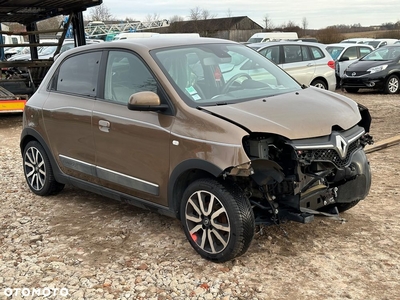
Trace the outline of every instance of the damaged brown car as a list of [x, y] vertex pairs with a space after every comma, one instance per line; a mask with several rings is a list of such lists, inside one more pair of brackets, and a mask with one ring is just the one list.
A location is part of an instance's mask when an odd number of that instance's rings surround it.
[[248, 47], [237, 43], [218, 39], [165, 37], [161, 36], [84, 46], [65, 52], [56, 60], [35, 94], [28, 100], [23, 117], [23, 129], [20, 143], [26, 180], [31, 190], [36, 194], [44, 196], [59, 193], [68, 184], [180, 219], [189, 242], [201, 256], [212, 261], [223, 262], [244, 254], [252, 242], [256, 224], [279, 224], [288, 220], [306, 223], [313, 220], [314, 214], [322, 212], [343, 212], [367, 197], [371, 184], [370, 167], [363, 147], [373, 140], [368, 134], [371, 120], [368, 110], [349, 99], [333, 92], [300, 85], [281, 69]]

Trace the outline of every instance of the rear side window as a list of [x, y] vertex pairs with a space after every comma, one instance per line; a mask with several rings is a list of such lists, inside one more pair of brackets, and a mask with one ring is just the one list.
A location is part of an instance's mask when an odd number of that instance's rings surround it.
[[315, 60], [319, 59], [324, 58], [325, 56], [321, 49], [317, 47], [310, 47], [312, 54]]
[[288, 63], [299, 62], [303, 60], [302, 55], [301, 47], [298, 45], [285, 45], [284, 47], [283, 45], [284, 51], [284, 55], [285, 63]]
[[77, 55], [70, 57], [63, 61], [55, 78], [53, 78], [52, 90], [86, 96], [96, 96], [97, 90], [97, 84], [99, 68], [101, 56], [101, 52], [91, 52]]

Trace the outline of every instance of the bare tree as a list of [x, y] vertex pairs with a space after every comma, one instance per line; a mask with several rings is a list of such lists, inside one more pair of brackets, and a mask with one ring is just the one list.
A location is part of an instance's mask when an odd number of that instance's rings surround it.
[[303, 32], [304, 36], [306, 36], [306, 31], [308, 27], [308, 22], [306, 17], [303, 17], [302, 22], [302, 26], [304, 33]]
[[230, 8], [229, 7], [226, 13], [226, 17], [230, 18], [231, 16], [232, 18], [232, 12]]
[[190, 9], [190, 17], [189, 15], [190, 20], [204, 20], [209, 19], [216, 18], [217, 15], [215, 14], [211, 14], [209, 10], [198, 8], [200, 7], [196, 7], [192, 9]]
[[268, 30], [274, 28], [274, 26], [268, 15], [266, 14], [263, 19], [265, 25], [265, 29]]
[[190, 17], [189, 15], [190, 20], [199, 20], [201, 17], [201, 9], [198, 7], [194, 7], [196, 8], [190, 9]]
[[89, 20], [94, 21], [110, 21], [115, 19], [110, 12], [110, 11], [106, 5], [102, 4], [97, 6], [92, 7], [89, 11]]
[[145, 18], [145, 22], [149, 22], [149, 23], [151, 22], [160, 20], [160, 15], [156, 13], [155, 13], [152, 15], [148, 14]]
[[178, 15], [175, 15], [171, 17], [170, 18], [169, 20], [171, 24], [175, 22], [179, 22], [184, 21], [184, 18], [183, 17]]

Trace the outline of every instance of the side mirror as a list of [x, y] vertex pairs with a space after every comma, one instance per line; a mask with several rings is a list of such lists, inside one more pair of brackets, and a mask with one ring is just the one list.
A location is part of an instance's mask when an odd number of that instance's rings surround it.
[[128, 109], [130, 110], [139, 111], [163, 111], [168, 110], [169, 106], [165, 104], [161, 104], [159, 96], [155, 93], [150, 91], [142, 91], [144, 92], [139, 92], [131, 95], [129, 99], [128, 105]]
[[348, 58], [350, 57], [344, 56], [343, 57], [342, 56], [340, 60], [339, 58], [339, 62], [351, 60]]

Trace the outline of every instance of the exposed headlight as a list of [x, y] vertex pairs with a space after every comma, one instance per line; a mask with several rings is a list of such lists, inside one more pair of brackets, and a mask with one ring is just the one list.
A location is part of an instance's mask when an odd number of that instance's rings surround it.
[[383, 65], [381, 66], [373, 67], [367, 70], [369, 73], [370, 71], [370, 74], [379, 72], [384, 70], [389, 66], [387, 65]]

